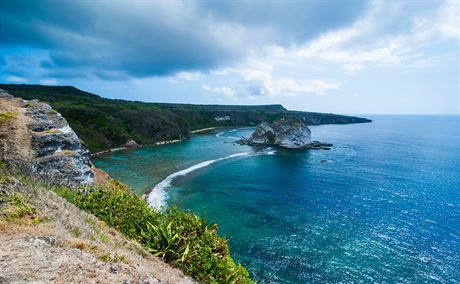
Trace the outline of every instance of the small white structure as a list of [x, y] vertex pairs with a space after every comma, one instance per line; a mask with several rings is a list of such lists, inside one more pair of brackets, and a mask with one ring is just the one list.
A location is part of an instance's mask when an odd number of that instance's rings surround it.
[[231, 120], [231, 117], [229, 116], [216, 116], [214, 119], [219, 122], [220, 121], [227, 121]]

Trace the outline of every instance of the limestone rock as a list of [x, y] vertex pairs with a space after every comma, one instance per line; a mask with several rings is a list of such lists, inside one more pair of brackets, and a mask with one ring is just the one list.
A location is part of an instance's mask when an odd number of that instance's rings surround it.
[[264, 122], [260, 123], [252, 134], [250, 138], [243, 138], [237, 142], [241, 144], [252, 145], [275, 145], [290, 149], [305, 149], [309, 148], [314, 149], [329, 149], [333, 145], [311, 140], [311, 131], [304, 123], [298, 120], [290, 118], [281, 118], [272, 123]]
[[14, 114], [15, 119], [6, 124], [1, 125], [0, 132], [8, 133], [7, 137], [1, 139], [1, 158], [26, 173], [50, 183], [66, 185], [72, 187], [93, 183], [93, 176], [90, 159], [90, 153], [85, 145], [78, 137], [64, 118], [47, 104], [35, 100], [27, 101], [15, 98], [4, 93], [0, 98], [2, 105], [2, 111], [8, 111]]

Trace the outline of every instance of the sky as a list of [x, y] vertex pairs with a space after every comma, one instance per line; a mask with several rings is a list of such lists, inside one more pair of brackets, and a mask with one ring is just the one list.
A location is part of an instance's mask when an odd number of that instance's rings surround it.
[[460, 1], [260, 1], [66, 1], [28, 0], [20, 1], [0, 0], [0, 83], [70, 85], [104, 97], [152, 102], [196, 103], [201, 104], [283, 104], [287, 109], [348, 114], [460, 114]]

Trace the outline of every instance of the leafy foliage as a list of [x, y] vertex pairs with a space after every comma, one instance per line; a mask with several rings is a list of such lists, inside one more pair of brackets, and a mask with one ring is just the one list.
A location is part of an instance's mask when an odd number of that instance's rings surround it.
[[151, 208], [135, 195], [125, 190], [102, 187], [95, 187], [79, 191], [73, 191], [64, 187], [59, 187], [54, 190], [70, 202], [93, 214], [131, 239], [135, 239], [154, 255], [162, 258], [167, 262], [180, 269], [186, 274], [199, 281], [210, 283], [252, 283], [245, 268], [234, 262], [230, 255], [226, 240], [216, 235], [217, 225], [208, 226], [205, 220], [192, 213], [179, 211], [175, 208], [169, 209], [164, 212], [159, 212]]

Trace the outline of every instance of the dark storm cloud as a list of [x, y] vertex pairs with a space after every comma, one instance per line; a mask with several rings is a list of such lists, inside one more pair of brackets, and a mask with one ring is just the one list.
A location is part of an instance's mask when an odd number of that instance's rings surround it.
[[365, 1], [257, 1], [237, 2], [241, 5], [235, 5], [235, 1], [229, 0], [218, 1], [206, 0], [199, 3], [205, 8], [211, 11], [218, 17], [223, 20], [243, 23], [248, 27], [253, 27], [257, 28], [268, 27], [272, 29], [274, 36], [271, 40], [275, 41], [279, 44], [297, 43], [302, 42], [311, 38], [330, 29], [345, 25], [349, 23], [360, 15], [365, 7]]
[[222, 2], [207, 1], [201, 2], [101, 2], [79, 1], [11, 1], [1, 0], [0, 34], [1, 45], [9, 50], [16, 48], [35, 48], [49, 51], [49, 61], [41, 63], [41, 67], [46, 69], [56, 76], [72, 77], [79, 73], [92, 74], [102, 78], [119, 79], [125, 77], [138, 77], [166, 75], [185, 70], [207, 70], [225, 65], [246, 56], [249, 50], [268, 44], [288, 45], [302, 43], [321, 32], [353, 21], [363, 9], [363, 4], [346, 2], [346, 4], [327, 2], [323, 4], [310, 1], [300, 2], [270, 2], [266, 4], [260, 1], [247, 3], [226, 1]]

